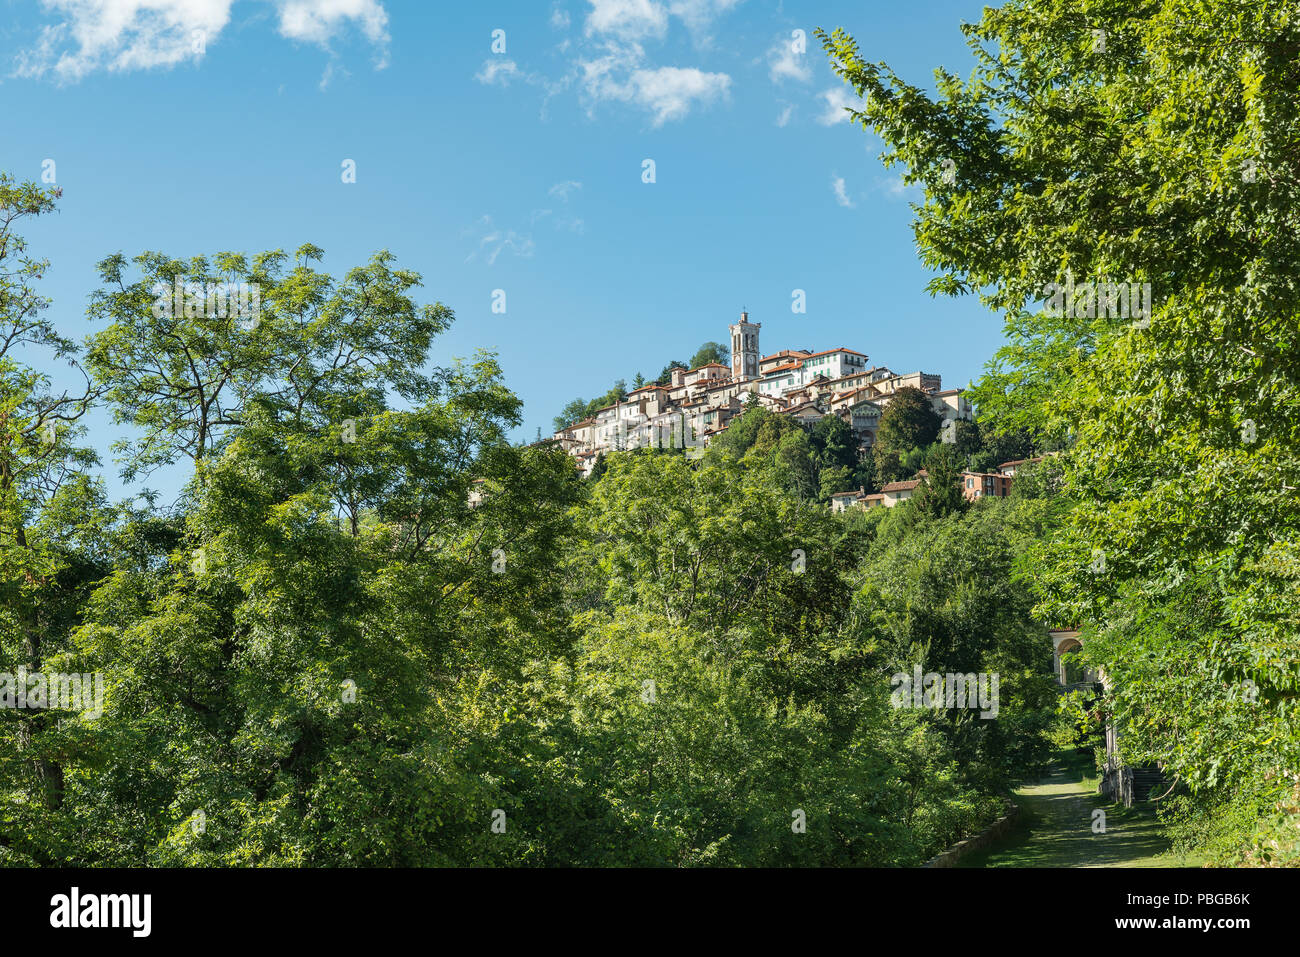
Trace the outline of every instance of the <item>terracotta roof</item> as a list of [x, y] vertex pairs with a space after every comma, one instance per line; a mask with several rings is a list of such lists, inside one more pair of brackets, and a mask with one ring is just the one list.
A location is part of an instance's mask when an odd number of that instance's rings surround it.
[[812, 408], [815, 411], [821, 412], [816, 407], [815, 403], [811, 401], [806, 401], [782, 410], [787, 414], [792, 414], [808, 408]]
[[1043, 460], [1043, 456], [1009, 461], [1000, 464], [997, 468], [1004, 468], [1010, 466], [1014, 466], [1027, 463], [1035, 463]]
[[914, 489], [921, 484], [920, 480], [910, 480], [890, 483], [886, 485], [882, 486], [881, 492], [884, 493], [896, 491], [902, 491]]
[[837, 403], [845, 401], [858, 394], [868, 391], [872, 391], [869, 386], [865, 385], [859, 388], [840, 392], [834, 394], [832, 401]]
[[799, 368], [801, 367], [801, 362], [796, 361], [773, 367], [767, 370], [763, 375], [769, 375], [775, 372], [792, 369]]
[[866, 359], [866, 354], [851, 350], [844, 347], [834, 349], [826, 350], [819, 352], [809, 354], [804, 357], [806, 359], [837, 353], [848, 353], [862, 356]]

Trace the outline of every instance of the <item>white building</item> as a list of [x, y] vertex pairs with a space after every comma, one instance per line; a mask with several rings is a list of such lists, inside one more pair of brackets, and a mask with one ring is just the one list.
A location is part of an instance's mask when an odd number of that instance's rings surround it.
[[760, 394], [782, 396], [798, 390], [820, 378], [825, 380], [827, 384], [853, 374], [865, 372], [868, 355], [844, 347], [793, 357], [786, 362], [768, 366], [759, 384]]
[[[730, 420], [743, 411], [751, 393], [768, 411], [791, 415], [808, 425], [829, 413], [848, 421], [863, 450], [872, 446], [882, 412], [897, 389], [910, 385], [929, 394], [933, 409], [946, 419], [971, 418], [974, 412], [960, 390], [941, 391], [940, 376], [921, 372], [898, 374], [883, 366], [867, 367], [867, 354], [843, 347], [821, 351], [786, 349], [762, 357], [759, 340], [761, 324], [750, 322], [748, 311], [742, 311], [739, 322], [730, 325], [731, 366], [711, 362], [695, 369], [673, 368], [668, 383], [645, 385], [629, 393], [623, 400], [595, 411], [590, 417], [554, 433], [553, 439], [576, 459], [585, 475], [602, 452], [681, 443], [696, 449], [727, 428]], [[892, 489], [878, 504], [889, 506], [911, 495], [912, 489]]]

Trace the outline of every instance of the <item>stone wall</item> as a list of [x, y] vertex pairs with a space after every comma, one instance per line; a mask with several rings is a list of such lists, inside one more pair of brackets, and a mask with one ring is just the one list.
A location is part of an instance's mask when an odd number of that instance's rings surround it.
[[976, 835], [960, 842], [928, 861], [923, 867], [945, 868], [954, 866], [961, 858], [974, 851], [985, 849], [1012, 829], [1019, 815], [1019, 806], [1009, 802], [1006, 813], [983, 831]]

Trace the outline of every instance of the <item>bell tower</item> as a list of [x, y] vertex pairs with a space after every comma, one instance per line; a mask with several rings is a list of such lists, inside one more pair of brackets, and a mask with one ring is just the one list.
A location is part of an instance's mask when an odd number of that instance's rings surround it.
[[761, 324], [749, 322], [747, 311], [742, 311], [740, 322], [729, 326], [731, 337], [731, 370], [733, 379], [738, 381], [757, 377], [759, 373], [759, 332]]

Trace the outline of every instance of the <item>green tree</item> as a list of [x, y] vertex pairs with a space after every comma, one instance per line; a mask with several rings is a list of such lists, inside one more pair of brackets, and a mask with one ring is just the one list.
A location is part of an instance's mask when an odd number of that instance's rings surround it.
[[892, 396], [881, 417], [876, 437], [876, 445], [901, 452], [915, 448], [927, 446], [936, 441], [942, 421], [940, 416], [934, 410], [929, 396], [921, 390], [911, 386], [898, 389]]
[[0, 657], [8, 674], [1, 694], [6, 700], [0, 735], [0, 863], [57, 865], [77, 831], [66, 809], [69, 767], [92, 753], [92, 721], [74, 711], [14, 708], [12, 676], [20, 665], [35, 675], [81, 661], [72, 633], [89, 585], [104, 573], [104, 540], [112, 517], [102, 501], [102, 489], [85, 472], [97, 459], [80, 443], [85, 431], [81, 423], [99, 391], [88, 381], [82, 389], [55, 391], [50, 375], [40, 370], [62, 360], [81, 372], [79, 352], [43, 315], [50, 304], [37, 287], [50, 262], [32, 256], [20, 230], [27, 222], [54, 211], [60, 192], [0, 175]]
[[[153, 340], [123, 291], [135, 286], [115, 277], [97, 302], [115, 321], [94, 343], [115, 415], [152, 425], [135, 461], [146, 466], [184, 455], [194, 461], [195, 478], [175, 524], [128, 514], [101, 550], [114, 565], [86, 600], [71, 644], [107, 679], [110, 708], [95, 722], [89, 748], [61, 745], [65, 799], [40, 822], [6, 815], [3, 837], [13, 847], [10, 822], [33, 826], [32, 859], [94, 864], [246, 865], [447, 864], [526, 859], [539, 851], [536, 839], [494, 846], [482, 822], [514, 796], [494, 782], [509, 779], [550, 801], [571, 784], [528, 760], [538, 736], [503, 757], [497, 746], [520, 732], [508, 716], [530, 714], [524, 670], [568, 651], [555, 568], [565, 536], [567, 513], [583, 494], [568, 456], [551, 447], [515, 448], [506, 436], [520, 421], [520, 402], [500, 383], [500, 369], [489, 355], [434, 372], [425, 382], [409, 373], [427, 359], [407, 352], [451, 320], [450, 312], [418, 306], [406, 295], [420, 277], [387, 269], [386, 259], [357, 274], [337, 288], [327, 276], [267, 272], [273, 310], [250, 332], [265, 339], [255, 350], [231, 331], [193, 315]], [[222, 415], [205, 421], [149, 373], [200, 344], [218, 353], [196, 363], [194, 395], [221, 395]], [[311, 288], [319, 295], [317, 323], [285, 321], [291, 305]], [[343, 342], [369, 343], [356, 364], [318, 360]], [[414, 386], [424, 392], [408, 411], [387, 406]], [[203, 834], [190, 827], [199, 810], [206, 816]], [[477, 478], [482, 500], [471, 504], [468, 491]], [[152, 420], [154, 407], [183, 412]], [[139, 344], [127, 344], [123, 328], [135, 328]]]
[[582, 420], [588, 416], [590, 403], [585, 399], [576, 398], [565, 405], [558, 416], [553, 419], [554, 431], [558, 432], [571, 425]]
[[961, 468], [956, 454], [949, 445], [938, 444], [927, 460], [925, 477], [914, 498], [916, 509], [926, 515], [937, 518], [964, 511], [968, 504], [963, 494]]
[[[286, 269], [287, 257], [277, 249], [252, 258], [230, 252], [181, 262], [153, 252], [134, 257], [138, 275], [131, 279], [125, 257], [117, 253], [98, 264], [103, 286], [93, 294], [89, 316], [108, 325], [89, 338], [87, 367], [105, 387], [115, 421], [130, 423], [142, 433], [128, 450], [124, 474], [130, 478], [185, 457], [198, 465], [217, 447], [228, 430], [242, 423], [248, 401], [253, 397], [285, 414], [300, 416], [309, 408], [321, 411], [336, 428], [383, 384], [408, 400], [432, 393], [432, 381], [420, 373], [432, 338], [447, 327], [452, 313], [441, 303], [417, 308], [405, 294], [420, 281], [416, 273], [391, 269], [392, 254], [378, 252], [366, 266], [351, 270], [340, 284], [308, 265], [324, 255], [318, 247], [305, 245], [297, 251], [293, 269]], [[238, 315], [232, 308], [219, 309], [206, 290], [230, 283], [260, 290], [258, 315]], [[173, 307], [169, 294], [177, 283], [188, 289], [184, 310]], [[168, 308], [159, 315], [159, 294]]]
[[691, 360], [689, 368], [694, 369], [710, 363], [719, 363], [723, 365], [730, 365], [730, 351], [728, 346], [718, 342], [710, 341], [702, 344]]
[[688, 370], [692, 367], [679, 360], [672, 360], [661, 371], [659, 375], [654, 381], [658, 384], [667, 385], [671, 383], [671, 373], [674, 368], [679, 368], [683, 370]]
[[984, 440], [981, 428], [977, 421], [957, 418], [954, 422], [954, 440], [952, 444], [957, 454], [965, 458], [976, 455], [984, 448]]
[[904, 457], [934, 443], [938, 436], [942, 419], [934, 410], [929, 396], [918, 388], [904, 386], [894, 393], [881, 416], [872, 451], [876, 471], [882, 483], [911, 477], [919, 466], [905, 461]]
[[[980, 62], [970, 82], [941, 72], [934, 95], [865, 60], [847, 34], [822, 36], [833, 66], [865, 99], [855, 118], [885, 139], [887, 164], [905, 164], [904, 181], [925, 188], [914, 229], [922, 262], [937, 273], [931, 292], [979, 294], [985, 305], [1005, 316], [1007, 339], [972, 396], [997, 433], [1024, 428], [1045, 448], [1063, 448], [1063, 493], [1074, 505], [1031, 567], [1049, 620], [1096, 623], [1083, 655], [1111, 676], [1109, 701], [1131, 756], [1159, 756], [1203, 818], [1235, 801], [1233, 840], [1256, 856], [1290, 853], [1260, 843], [1294, 808], [1281, 769], [1300, 767], [1300, 727], [1291, 704], [1300, 690], [1293, 645], [1300, 607], [1294, 586], [1300, 559], [1300, 449], [1293, 412], [1300, 400], [1300, 357], [1293, 332], [1300, 309], [1300, 252], [1291, 241], [1300, 213], [1291, 184], [1300, 180], [1300, 157], [1290, 148], [1297, 116], [1297, 23], [1275, 5], [1206, 0], [1190, 20], [1181, 7], [1150, 7], [1134, 0], [1088, 7], [1086, 25], [1076, 9], [1045, 0], [1028, 0], [985, 11], [979, 23], [964, 28]], [[1254, 691], [1250, 708], [1230, 702], [1248, 680]]]

